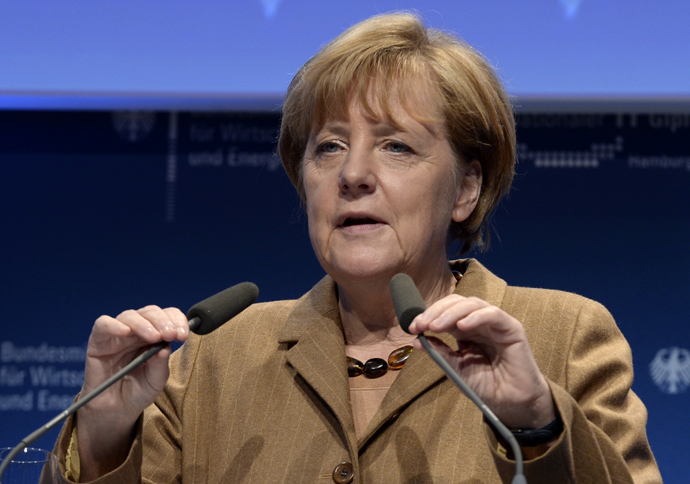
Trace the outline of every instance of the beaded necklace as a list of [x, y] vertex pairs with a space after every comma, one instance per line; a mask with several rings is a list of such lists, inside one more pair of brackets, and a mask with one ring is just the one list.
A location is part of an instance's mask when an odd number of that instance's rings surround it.
[[381, 358], [372, 358], [363, 363], [360, 360], [347, 356], [348, 368], [348, 377], [355, 377], [363, 375], [368, 378], [378, 378], [386, 374], [389, 368], [396, 371], [401, 369], [409, 357], [413, 349], [412, 345], [407, 345], [396, 349], [390, 353], [387, 361]]

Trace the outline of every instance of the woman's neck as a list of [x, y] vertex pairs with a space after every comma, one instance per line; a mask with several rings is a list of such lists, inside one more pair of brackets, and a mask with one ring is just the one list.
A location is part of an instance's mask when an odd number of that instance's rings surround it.
[[[351, 284], [338, 284], [339, 307], [346, 344], [356, 346], [387, 346], [396, 347], [409, 344], [414, 340], [414, 336], [405, 333], [399, 326], [395, 312], [390, 291], [390, 277], [384, 277], [380, 279], [364, 282], [356, 281]], [[434, 271], [428, 271], [424, 274], [409, 274], [415, 281], [427, 305], [453, 292], [455, 287], [455, 279], [448, 265], [444, 265]]]

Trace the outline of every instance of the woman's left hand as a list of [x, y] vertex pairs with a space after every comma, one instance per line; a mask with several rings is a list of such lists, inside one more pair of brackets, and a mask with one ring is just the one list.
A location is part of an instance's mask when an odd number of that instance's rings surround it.
[[[508, 428], [534, 429], [543, 427], [555, 418], [555, 409], [550, 389], [534, 358], [523, 327], [519, 321], [501, 309], [475, 297], [466, 298], [453, 293], [437, 301], [414, 319], [409, 329], [412, 334], [420, 334], [426, 331], [451, 334], [457, 341], [459, 349], [457, 353], [438, 338], [428, 337], [434, 347]], [[424, 350], [420, 342], [416, 339], [413, 346], [418, 350]]]

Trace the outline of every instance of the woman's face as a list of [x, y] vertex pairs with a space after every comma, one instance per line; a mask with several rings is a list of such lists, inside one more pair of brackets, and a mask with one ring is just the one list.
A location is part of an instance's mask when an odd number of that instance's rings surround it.
[[[303, 161], [303, 174], [310, 238], [317, 257], [326, 271], [338, 282], [373, 280], [403, 272], [413, 275], [425, 270], [435, 270], [446, 265], [446, 235], [451, 220], [462, 221], [470, 215], [475, 206], [481, 184], [481, 171], [476, 161], [467, 169], [462, 183], [457, 181], [452, 150], [440, 121], [418, 121], [406, 111], [395, 96], [391, 96], [390, 103], [392, 115], [398, 127], [381, 115], [378, 121], [371, 118], [356, 99], [349, 104], [349, 119], [330, 119], [321, 130], [310, 137]], [[411, 99], [406, 99], [406, 106], [420, 118], [437, 120], [441, 118], [431, 89], [419, 82]]]

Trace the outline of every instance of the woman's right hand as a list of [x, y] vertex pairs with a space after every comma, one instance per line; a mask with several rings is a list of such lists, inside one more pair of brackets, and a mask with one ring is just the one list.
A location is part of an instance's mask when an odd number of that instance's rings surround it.
[[[134, 428], [139, 417], [145, 408], [152, 404], [164, 387], [169, 375], [168, 362], [171, 350], [169, 346], [164, 348], [142, 365], [114, 384], [78, 411], [77, 416], [77, 440], [81, 465], [81, 482], [101, 476], [119, 466], [126, 458], [134, 437]], [[185, 341], [189, 333], [189, 325], [186, 317], [179, 309], [173, 308], [162, 309], [156, 306], [148, 306], [142, 309], [125, 311], [115, 318], [103, 315], [95, 321], [87, 346], [85, 375], [81, 395], [88, 393], [129, 363], [149, 347], [163, 341]]]

